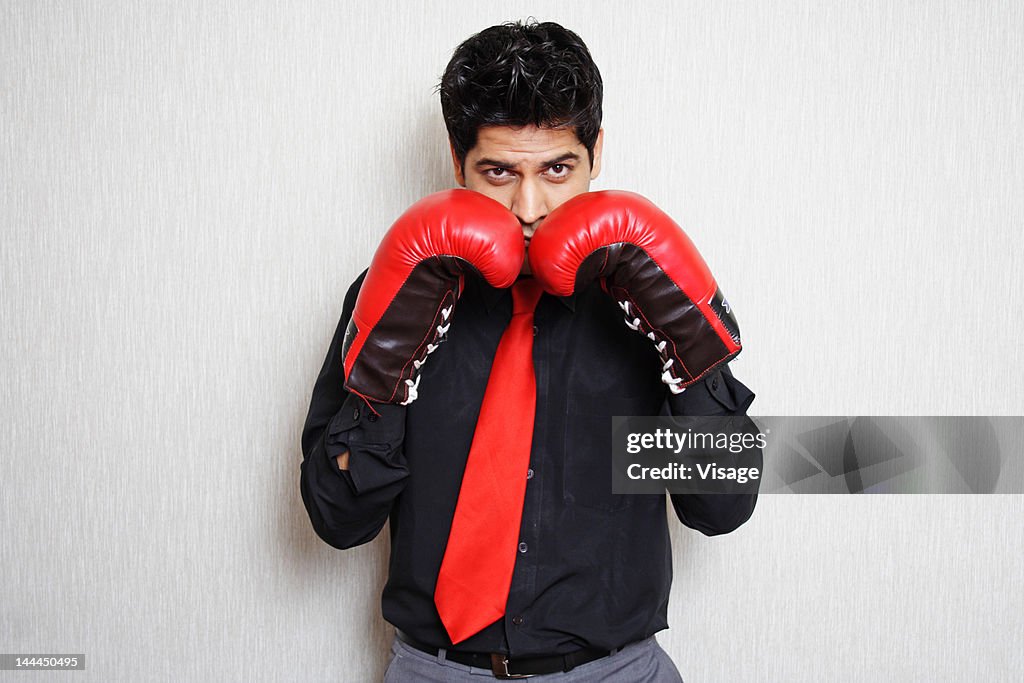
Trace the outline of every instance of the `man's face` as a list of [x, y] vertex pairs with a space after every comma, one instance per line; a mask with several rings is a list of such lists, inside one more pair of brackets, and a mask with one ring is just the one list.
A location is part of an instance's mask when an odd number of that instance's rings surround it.
[[[477, 143], [467, 154], [463, 168], [452, 150], [456, 181], [462, 186], [493, 198], [511, 210], [520, 220], [527, 248], [532, 237], [548, 214], [568, 199], [588, 191], [591, 180], [597, 178], [600, 172], [603, 129], [599, 132], [594, 149], [594, 163], [592, 168], [587, 151], [571, 129], [554, 129], [531, 126], [521, 127], [492, 126], [479, 128]], [[530, 274], [528, 261], [524, 261], [522, 274]]]

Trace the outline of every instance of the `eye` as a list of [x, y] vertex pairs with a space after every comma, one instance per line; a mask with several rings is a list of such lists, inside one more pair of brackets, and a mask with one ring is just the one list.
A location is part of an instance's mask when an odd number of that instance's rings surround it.
[[497, 179], [508, 177], [509, 173], [507, 169], [496, 167], [484, 171], [484, 175]]
[[548, 168], [550, 175], [559, 178], [567, 176], [571, 171], [571, 167], [566, 164], [555, 164]]

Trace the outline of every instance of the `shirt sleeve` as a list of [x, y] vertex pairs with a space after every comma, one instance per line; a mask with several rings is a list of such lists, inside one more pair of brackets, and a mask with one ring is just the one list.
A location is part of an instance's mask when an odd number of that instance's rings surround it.
[[[744, 484], [737, 484], [738, 493], [693, 494], [672, 494], [670, 497], [677, 516], [683, 524], [709, 536], [730, 533], [749, 519], [756, 505], [760, 478]], [[668, 401], [668, 412], [675, 416], [744, 416], [756, 395], [734, 377], [727, 363], [702, 380], [690, 386], [682, 394], [670, 395]], [[759, 447], [733, 456], [729, 463], [719, 458], [719, 464], [724, 467], [754, 467], [763, 472], [763, 453]]]
[[[408, 472], [402, 446], [405, 428], [405, 406], [376, 404], [371, 408], [362, 398], [345, 390], [341, 351], [346, 329], [365, 275], [365, 271], [348, 290], [341, 316], [326, 358], [315, 384], [301, 439], [303, 456], [300, 472], [301, 496], [315, 532], [327, 543], [337, 548], [348, 548], [368, 542], [379, 533], [388, 517], [395, 499], [404, 487]], [[340, 470], [336, 458], [347, 450], [349, 454], [348, 470]]]

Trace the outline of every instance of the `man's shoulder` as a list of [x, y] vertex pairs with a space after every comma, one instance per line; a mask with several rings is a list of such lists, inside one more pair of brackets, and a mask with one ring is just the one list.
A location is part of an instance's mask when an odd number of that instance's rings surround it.
[[350, 311], [354, 309], [356, 299], [364, 281], [368, 271], [368, 268], [364, 269], [350, 285], [347, 291], [344, 302], [344, 308], [346, 311]]

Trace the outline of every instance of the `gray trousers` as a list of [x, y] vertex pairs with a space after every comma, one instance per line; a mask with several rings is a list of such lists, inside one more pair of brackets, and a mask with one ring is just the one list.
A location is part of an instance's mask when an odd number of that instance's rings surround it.
[[[542, 683], [683, 683], [681, 676], [670, 657], [652, 636], [645, 640], [630, 644], [611, 655], [576, 667], [570, 671], [534, 676], [525, 680]], [[444, 650], [433, 656], [415, 649], [395, 638], [392, 647], [392, 658], [384, 676], [383, 683], [458, 683], [462, 682], [483, 683], [495, 679], [490, 669], [477, 668], [446, 660]]]

